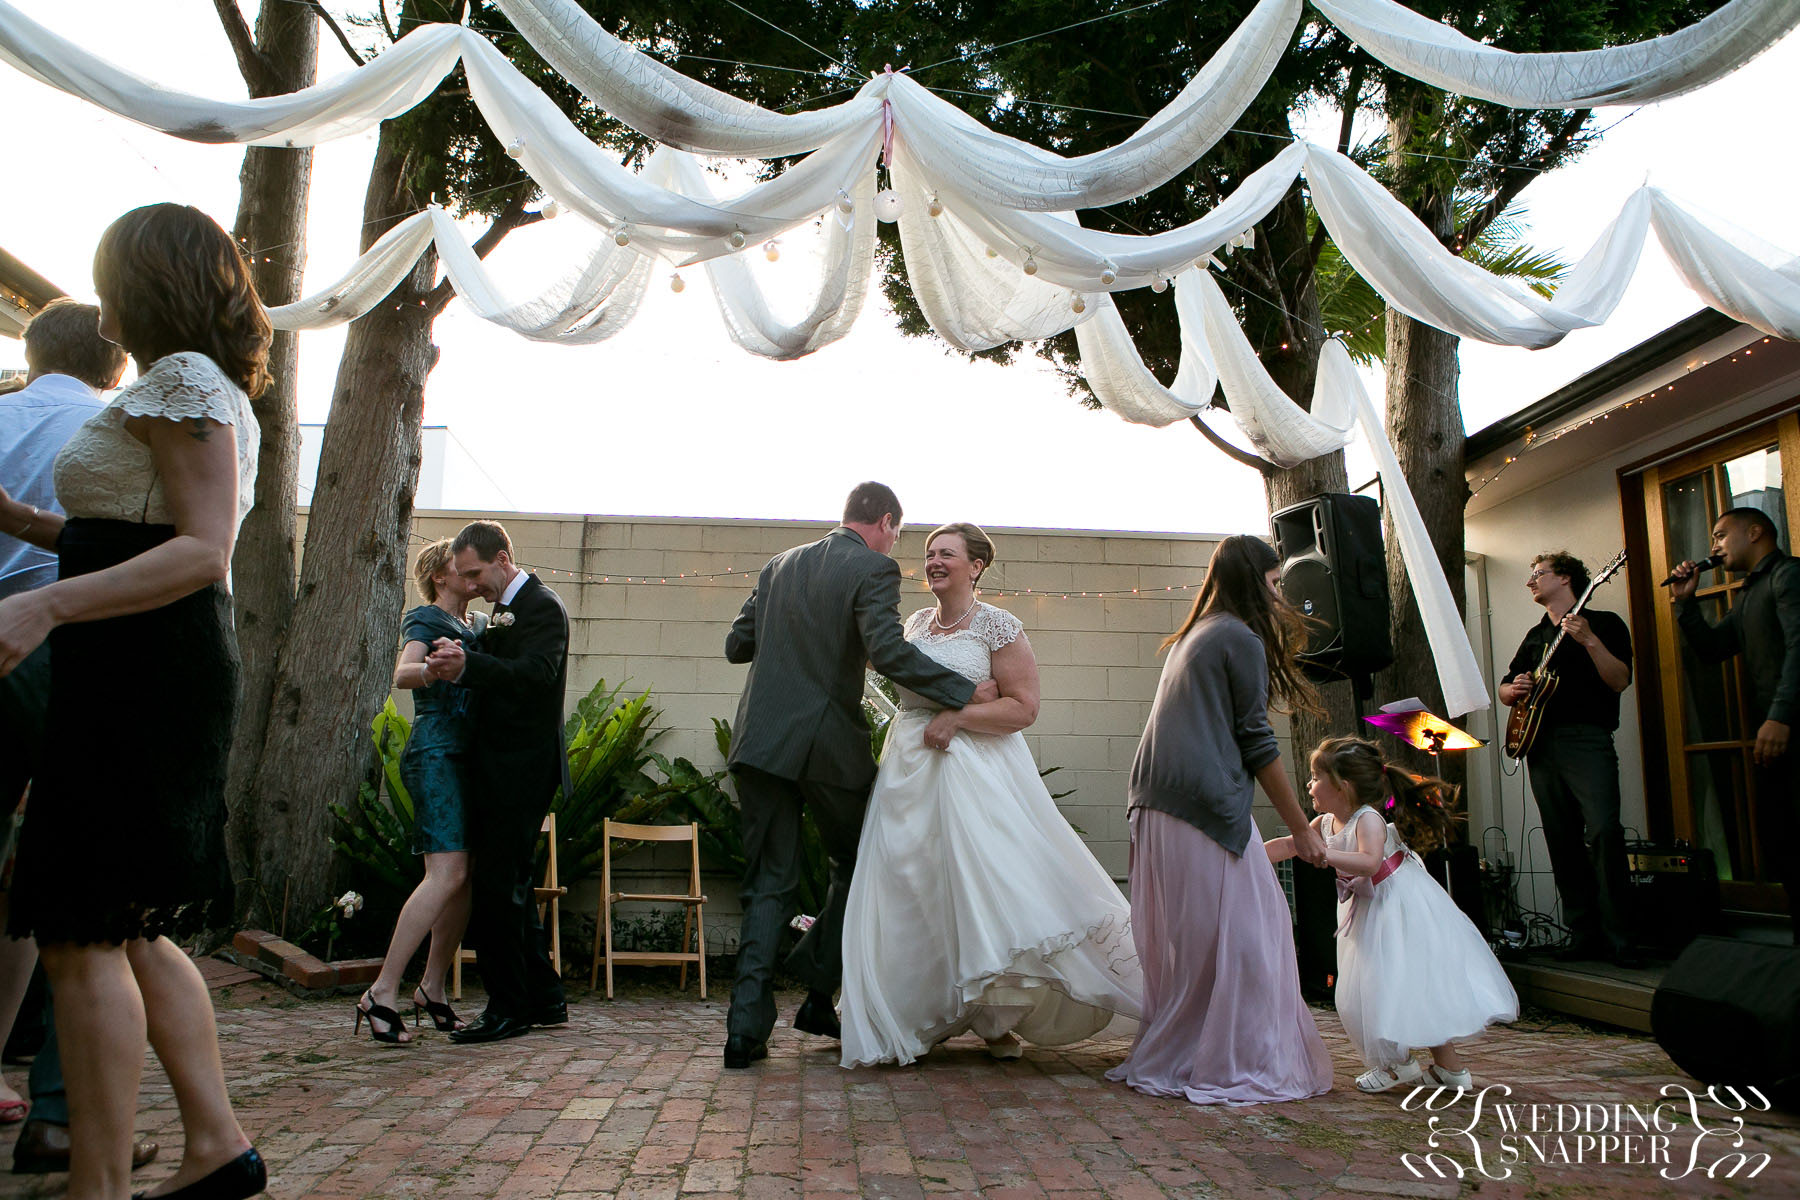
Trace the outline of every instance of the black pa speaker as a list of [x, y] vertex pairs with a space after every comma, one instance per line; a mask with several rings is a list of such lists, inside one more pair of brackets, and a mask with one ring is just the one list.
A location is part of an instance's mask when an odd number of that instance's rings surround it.
[[1756, 1086], [1772, 1099], [1792, 1105], [1800, 1088], [1800, 947], [1772, 945], [1704, 935], [1695, 938], [1665, 974], [1652, 999], [1651, 1024], [1656, 1042], [1680, 1068], [1706, 1084]]
[[1439, 848], [1424, 856], [1422, 860], [1428, 872], [1448, 893], [1461, 911], [1468, 917], [1485, 939], [1490, 938], [1491, 932], [1482, 893], [1479, 853], [1474, 846], [1460, 842], [1451, 846]]
[[1325, 493], [1272, 514], [1275, 547], [1281, 559], [1281, 587], [1287, 600], [1313, 621], [1303, 662], [1314, 677], [1368, 676], [1393, 662], [1389, 620], [1389, 596], [1379, 506], [1373, 498], [1345, 493]]
[[1294, 904], [1294, 933], [1297, 964], [1303, 995], [1310, 1000], [1325, 1001], [1333, 992], [1337, 967], [1336, 953], [1337, 899], [1335, 874], [1331, 869], [1313, 867], [1297, 858], [1291, 860]]

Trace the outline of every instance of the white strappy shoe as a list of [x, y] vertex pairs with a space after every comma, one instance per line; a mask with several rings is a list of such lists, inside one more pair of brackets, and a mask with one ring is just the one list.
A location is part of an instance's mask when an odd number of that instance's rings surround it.
[[1417, 1062], [1409, 1058], [1401, 1063], [1390, 1067], [1380, 1067], [1374, 1068], [1357, 1077], [1355, 1083], [1359, 1090], [1369, 1093], [1381, 1093], [1403, 1084], [1416, 1083], [1422, 1078], [1423, 1072]]
[[990, 1057], [1002, 1061], [1012, 1061], [1022, 1058], [1024, 1047], [1022, 1042], [1014, 1033], [1008, 1032], [998, 1038], [986, 1040], [986, 1050]]
[[1430, 1079], [1439, 1086], [1466, 1091], [1472, 1090], [1472, 1076], [1470, 1070], [1450, 1071], [1434, 1063], [1429, 1068]]

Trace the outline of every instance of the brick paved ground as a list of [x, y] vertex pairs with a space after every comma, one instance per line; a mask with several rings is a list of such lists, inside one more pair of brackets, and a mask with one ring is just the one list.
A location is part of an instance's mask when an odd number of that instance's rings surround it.
[[[1113, 1037], [1064, 1051], [1029, 1050], [1020, 1063], [990, 1062], [973, 1039], [954, 1041], [914, 1068], [841, 1071], [832, 1044], [779, 1029], [767, 1060], [744, 1072], [721, 1071], [722, 1003], [649, 990], [608, 1002], [578, 993], [569, 1026], [493, 1046], [461, 1049], [429, 1030], [414, 1047], [387, 1048], [351, 1038], [351, 998], [299, 999], [260, 981], [229, 984], [217, 993], [226, 1066], [241, 1117], [273, 1168], [273, 1196], [618, 1197], [625, 1200], [839, 1196], [1123, 1197], [1300, 1197], [1363, 1193], [1415, 1196], [1626, 1195], [1800, 1195], [1800, 1119], [1762, 1115], [1746, 1130], [1745, 1149], [1775, 1158], [1756, 1180], [1665, 1179], [1643, 1164], [1579, 1166], [1513, 1165], [1510, 1179], [1456, 1182], [1414, 1179], [1398, 1157], [1425, 1150], [1425, 1116], [1401, 1110], [1397, 1095], [1361, 1096], [1349, 1083], [1357, 1065], [1333, 1014], [1319, 1013], [1339, 1073], [1333, 1093], [1311, 1102], [1228, 1110], [1140, 1096], [1101, 1077], [1124, 1053], [1126, 1041]], [[1530, 1020], [1487, 1037], [1471, 1055], [1478, 1081], [1511, 1084], [1516, 1102], [1654, 1104], [1661, 1086], [1683, 1079], [1649, 1039]], [[154, 1068], [147, 1075], [139, 1128], [174, 1146], [178, 1121], [164, 1077]], [[56, 1196], [65, 1177], [0, 1177], [0, 1196]], [[1478, 1129], [1491, 1165], [1498, 1135], [1489, 1116]], [[1682, 1133], [1671, 1148], [1682, 1164], [1693, 1135]], [[142, 1173], [147, 1185], [173, 1169], [165, 1161]]]

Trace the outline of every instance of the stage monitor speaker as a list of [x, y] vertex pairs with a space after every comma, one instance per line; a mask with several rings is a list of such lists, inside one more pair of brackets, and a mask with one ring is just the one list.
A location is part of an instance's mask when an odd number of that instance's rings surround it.
[[1345, 493], [1324, 493], [1272, 515], [1276, 551], [1281, 559], [1281, 586], [1286, 599], [1313, 620], [1304, 663], [1315, 678], [1368, 676], [1393, 662], [1389, 620], [1389, 597], [1379, 506], [1373, 498]]
[[1677, 954], [1698, 935], [1717, 930], [1721, 917], [1721, 895], [1713, 851], [1678, 843], [1668, 845], [1646, 842], [1629, 842], [1626, 846], [1629, 906], [1634, 944], [1667, 955]]
[[1654, 1039], [1680, 1068], [1704, 1083], [1756, 1086], [1772, 1099], [1791, 1105], [1800, 1089], [1800, 948], [1701, 935], [1693, 940], [1665, 974], [1652, 999], [1651, 1020]]

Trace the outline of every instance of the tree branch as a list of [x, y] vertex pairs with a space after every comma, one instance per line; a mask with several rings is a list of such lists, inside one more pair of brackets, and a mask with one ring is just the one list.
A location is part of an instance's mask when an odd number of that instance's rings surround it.
[[1458, 236], [1461, 246], [1468, 247], [1492, 223], [1531, 182], [1568, 150], [1592, 113], [1592, 109], [1572, 110], [1568, 118], [1531, 162], [1508, 166], [1493, 197], [1475, 212]]
[[390, 23], [386, 9], [386, 0], [377, 0], [380, 18], [384, 31], [391, 42], [398, 41], [399, 36], [394, 26]]
[[278, 90], [272, 69], [266, 58], [257, 47], [252, 33], [234, 0], [212, 0], [226, 36], [231, 45], [241, 74], [252, 95], [266, 95]]
[[[524, 208], [531, 190], [525, 189], [508, 202], [507, 206], [494, 218], [487, 229], [473, 244], [472, 248], [478, 259], [485, 259], [510, 232], [545, 219], [540, 211], [528, 211]], [[453, 283], [447, 278], [432, 290], [425, 299], [432, 320], [440, 315], [456, 294]]]
[[306, 0], [309, 6], [315, 11], [322, 22], [331, 30], [346, 53], [357, 66], [365, 65], [365, 61], [352, 45], [337, 21], [324, 6], [321, 0]]
[[1236, 446], [1225, 440], [1200, 419], [1197, 414], [1190, 416], [1189, 420], [1210, 443], [1234, 460], [1257, 471], [1267, 478], [1273, 475], [1278, 469], [1275, 465], [1260, 457]]

